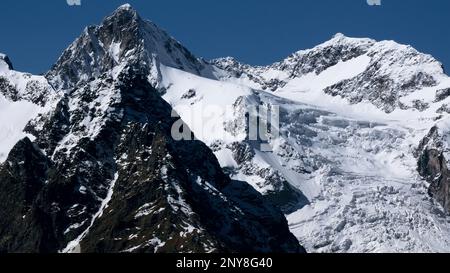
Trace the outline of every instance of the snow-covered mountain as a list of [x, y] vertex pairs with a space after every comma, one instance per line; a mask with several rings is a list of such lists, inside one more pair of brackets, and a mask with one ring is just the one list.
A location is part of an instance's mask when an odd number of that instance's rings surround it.
[[[0, 198], [2, 205], [0, 212], [0, 252], [289, 252], [296, 253], [305, 251], [289, 231], [286, 219], [280, 210], [269, 203], [247, 183], [231, 179], [225, 175], [212, 151], [200, 141], [175, 141], [171, 135], [171, 125], [179, 120], [172, 116], [172, 109], [151, 84], [156, 79], [149, 76], [164, 63], [200, 75], [200, 61], [195, 59], [179, 44], [149, 22], [144, 22], [129, 5], [125, 5], [104, 20], [101, 26], [88, 28], [74, 44], [67, 49], [46, 77], [37, 77], [12, 71], [10, 63], [3, 62], [2, 71], [8, 88], [1, 88], [6, 113], [14, 115], [11, 109], [26, 111], [25, 123], [15, 123], [14, 134], [5, 136], [9, 142], [1, 143], [7, 157], [0, 167]], [[31, 80], [37, 81], [47, 88], [28, 92]], [[43, 91], [43, 97], [36, 99], [28, 95]], [[6, 119], [1, 121], [3, 127], [9, 123]]]
[[205, 62], [195, 57], [182, 45], [153, 23], [142, 19], [130, 5], [126, 4], [120, 7], [110, 16], [104, 19], [101, 25], [87, 27], [79, 38], [65, 51], [51, 70], [47, 73], [47, 77], [54, 87], [66, 89], [74, 86], [79, 83], [84, 83], [103, 75], [114, 77], [130, 62], [139, 62], [141, 69], [148, 73], [150, 82], [155, 86], [160, 79], [159, 65], [161, 64], [173, 67], [195, 74], [205, 76], [212, 76]]
[[[212, 148], [222, 165], [232, 177], [247, 181], [287, 213], [291, 229], [308, 250], [324, 252], [431, 251], [449, 251], [449, 226], [445, 214], [428, 194], [430, 187], [417, 172], [419, 144], [437, 120], [444, 119], [447, 115], [449, 78], [445, 75], [441, 64], [430, 56], [418, 52], [413, 48], [390, 41], [350, 38], [338, 34], [330, 40], [312, 49], [300, 51], [278, 63], [264, 67], [254, 67], [240, 63], [232, 58], [213, 60], [215, 79], [199, 77], [170, 67], [162, 68], [164, 96], [202, 140]], [[241, 122], [248, 108], [260, 105], [279, 105], [281, 113], [280, 128], [281, 136], [271, 142], [274, 152], [265, 152], [246, 140], [246, 128]], [[218, 117], [216, 124], [223, 124], [220, 129], [206, 132], [193, 113], [201, 112], [205, 105], [233, 105], [234, 115]], [[439, 185], [441, 195], [448, 196], [447, 188]], [[443, 205], [443, 198], [437, 198]]]
[[[450, 84], [441, 64], [431, 56], [419, 52], [410, 46], [403, 45], [390, 41], [383, 41], [379, 42], [368, 39], [349, 38], [341, 34], [337, 34], [330, 40], [312, 49], [299, 51], [280, 62], [266, 67], [253, 67], [242, 64], [231, 58], [213, 60], [214, 64], [227, 72], [218, 74], [222, 80], [242, 83], [257, 89], [268, 90], [298, 99], [299, 91], [306, 97], [309, 92], [313, 93], [323, 92], [328, 95], [342, 97], [352, 104], [368, 101], [389, 114], [396, 109], [408, 109], [413, 108], [422, 111], [429, 108], [435, 97], [413, 96], [418, 90], [427, 90], [431, 93], [449, 88]], [[286, 94], [289, 90], [298, 94]]]
[[[293, 213], [287, 211], [291, 229], [310, 251], [327, 252], [417, 252], [449, 251], [449, 221], [447, 217], [449, 195], [447, 175], [447, 125], [450, 82], [440, 63], [430, 56], [421, 53], [409, 46], [401, 45], [391, 41], [376, 41], [368, 39], [350, 38], [338, 34], [330, 40], [312, 49], [299, 51], [280, 62], [264, 67], [254, 67], [240, 63], [232, 58], [225, 58], [211, 61], [220, 69], [215, 73], [221, 81], [245, 86], [257, 90], [266, 90], [265, 98], [269, 97], [286, 110], [281, 117], [281, 139], [287, 143], [288, 150], [279, 151], [278, 141], [274, 141], [276, 154], [282, 154], [276, 162], [284, 168], [280, 172], [291, 178], [290, 182], [307, 197], [307, 205]], [[299, 171], [297, 166], [309, 166], [308, 171]], [[294, 154], [303, 155], [307, 160], [301, 160]]]
[[[354, 252], [449, 251], [449, 222], [447, 216], [449, 195], [447, 175], [447, 150], [449, 88], [450, 82], [440, 63], [430, 56], [417, 52], [414, 48], [389, 41], [377, 42], [373, 40], [350, 38], [338, 34], [330, 40], [312, 49], [299, 51], [281, 62], [265, 67], [252, 67], [228, 58], [211, 61], [220, 69], [215, 73], [221, 81], [246, 86], [259, 91], [268, 101], [274, 101], [283, 109], [281, 117], [281, 138], [273, 142], [277, 164], [284, 176], [291, 178], [290, 182], [307, 197], [307, 205], [293, 213], [287, 211], [291, 229], [310, 251], [327, 252]], [[280, 139], [289, 145], [278, 146]]]
[[[0, 127], [10, 129], [0, 134], [0, 176], [0, 199], [8, 204], [0, 213], [0, 238], [11, 238], [0, 242], [0, 251], [173, 252], [246, 251], [269, 252], [298, 252], [304, 250], [288, 230], [287, 223], [279, 209], [286, 215], [291, 231], [310, 252], [450, 252], [450, 239], [448, 173], [448, 120], [450, 116], [450, 79], [445, 74], [441, 64], [432, 57], [395, 42], [345, 37], [342, 33], [312, 49], [299, 51], [277, 63], [262, 67], [249, 66], [229, 57], [208, 62], [194, 56], [176, 40], [152, 23], [141, 18], [131, 6], [124, 4], [98, 26], [88, 27], [62, 55], [45, 77], [16, 72], [7, 57], [0, 54]], [[269, 118], [254, 109], [272, 109], [279, 107], [278, 135], [267, 134], [268, 138], [249, 139], [248, 118], [254, 114], [263, 121]], [[176, 121], [172, 108], [198, 140], [175, 141], [170, 128]], [[2, 118], [4, 113], [14, 113], [14, 119]]]

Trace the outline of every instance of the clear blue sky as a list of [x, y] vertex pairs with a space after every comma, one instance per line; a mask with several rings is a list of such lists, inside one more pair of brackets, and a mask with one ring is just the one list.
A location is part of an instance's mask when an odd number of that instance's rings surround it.
[[334, 33], [341, 32], [348, 36], [369, 37], [377, 39], [392, 39], [402, 43], [411, 44], [419, 50], [434, 55], [450, 70], [450, 0], [382, 0], [382, 6], [368, 6], [366, 0], [175, 0], [82, 0], [82, 5], [78, 7], [67, 6], [66, 0], [2, 0], [0, 14], [0, 51], [9, 55], [16, 69], [36, 73], [42, 73], [48, 70], [62, 52], [82, 31], [86, 25], [97, 24], [107, 15], [120, 5], [127, 2], [133, 5], [144, 18], [152, 20], [180, 41], [196, 55], [207, 59], [224, 56], [233, 56], [244, 62], [252, 64], [268, 64], [281, 59], [295, 51], [311, 47], [330, 38]]

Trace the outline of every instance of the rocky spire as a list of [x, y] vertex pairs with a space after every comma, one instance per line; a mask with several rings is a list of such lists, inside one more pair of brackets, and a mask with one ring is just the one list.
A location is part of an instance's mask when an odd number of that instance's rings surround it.
[[[46, 76], [56, 89], [66, 89], [74, 87], [78, 83], [84, 83], [94, 78], [103, 77], [116, 77], [122, 68], [130, 64], [134, 64], [138, 68], [149, 74], [153, 71], [159, 71], [160, 64], [181, 69], [191, 73], [200, 75], [206, 64], [197, 58], [177, 41], [154, 23], [142, 19], [136, 11], [128, 4], [120, 7], [109, 16], [105, 18], [100, 25], [87, 27], [79, 38], [65, 51], [51, 70]], [[161, 75], [152, 75], [157, 79]]]

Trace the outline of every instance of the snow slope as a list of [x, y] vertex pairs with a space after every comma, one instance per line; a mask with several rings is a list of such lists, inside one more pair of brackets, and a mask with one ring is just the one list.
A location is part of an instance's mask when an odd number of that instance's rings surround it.
[[11, 70], [11, 66], [10, 62], [5, 61], [7, 57], [3, 54], [0, 54], [0, 163], [4, 162], [9, 152], [18, 141], [26, 136], [34, 138], [23, 131], [28, 122], [44, 110], [43, 106], [32, 102], [44, 92], [50, 88], [45, 78]]
[[[418, 175], [417, 162], [414, 153], [420, 142], [436, 123], [442, 128], [446, 128], [444, 120], [448, 119], [448, 105], [450, 101], [446, 91], [450, 85], [450, 80], [443, 72], [441, 65], [430, 56], [419, 53], [412, 48], [389, 41], [377, 42], [372, 40], [348, 38], [338, 34], [331, 40], [311, 50], [299, 51], [280, 63], [265, 67], [253, 67], [241, 64], [230, 58], [213, 61], [219, 68], [217, 74], [221, 80], [259, 89], [272, 88], [269, 100], [284, 107], [287, 113], [281, 121], [282, 138], [290, 145], [291, 153], [305, 155], [310, 161], [291, 156], [278, 158], [280, 165], [284, 167], [283, 174], [292, 178], [288, 181], [308, 197], [308, 204], [287, 216], [292, 231], [310, 252], [450, 252], [450, 219], [446, 217], [440, 205], [428, 195], [429, 184]], [[292, 172], [292, 165], [309, 166], [308, 172]], [[375, 96], [370, 98], [371, 91]]]
[[[363, 56], [330, 67], [317, 76], [307, 74], [306, 79], [294, 80], [276, 94], [287, 98], [278, 97], [271, 93], [253, 90], [243, 85], [206, 79], [174, 68], [162, 67], [164, 98], [171, 104], [199, 138], [213, 148], [223, 168], [236, 169], [231, 178], [246, 181], [265, 194], [274, 189], [271, 179], [247, 172], [242, 163], [238, 163], [231, 144], [235, 141], [242, 141], [245, 134], [234, 136], [219, 125], [232, 121], [235, 116], [220, 116], [214, 120], [218, 130], [201, 131], [204, 127], [200, 126], [202, 116], [195, 116], [207, 106], [219, 105], [223, 107], [236, 104], [240, 97], [245, 97], [246, 106], [262, 102], [280, 105], [282, 109], [281, 137], [271, 143], [275, 152], [267, 153], [255, 149], [255, 156], [249, 161], [259, 168], [270, 168], [276, 171], [306, 196], [308, 204], [287, 216], [293, 234], [312, 252], [450, 252], [450, 226], [447, 219], [433, 199], [427, 196], [427, 183], [421, 179], [416, 171], [417, 162], [413, 155], [414, 150], [438, 115], [433, 111], [440, 105], [433, 105], [428, 112], [421, 112], [414, 109], [404, 110], [399, 109], [389, 114], [368, 103], [351, 105], [342, 98], [335, 97], [319, 92], [325, 86], [357, 74], [367, 66], [368, 59]], [[303, 91], [295, 92], [297, 86]]]
[[[185, 75], [176, 70], [163, 74], [165, 97], [181, 114], [195, 132], [200, 129], [185, 115], [201, 101], [203, 105], [218, 104], [237, 104], [239, 96], [245, 96], [244, 108], [261, 103], [277, 104], [281, 106], [281, 137], [271, 142], [274, 152], [268, 153], [254, 149], [250, 162], [255, 169], [268, 167], [277, 171], [288, 183], [301, 191], [308, 200], [297, 211], [288, 214], [291, 230], [310, 252], [450, 252], [450, 224], [440, 206], [427, 193], [429, 184], [418, 175], [414, 153], [420, 141], [436, 123], [448, 116], [446, 110], [450, 100], [445, 91], [450, 85], [450, 80], [443, 72], [441, 65], [430, 56], [419, 53], [412, 48], [389, 41], [378, 42], [368, 39], [356, 39], [337, 34], [333, 39], [311, 50], [299, 51], [284, 61], [267, 67], [253, 67], [241, 64], [231, 58], [212, 61], [216, 66], [215, 74], [222, 83]], [[230, 148], [232, 141], [223, 141], [219, 135], [209, 134], [199, 138], [217, 150], [216, 154], [223, 167], [234, 169], [233, 178], [247, 181], [264, 194], [274, 190], [272, 177], [262, 177], [248, 171], [246, 163], [236, 162], [236, 150]], [[386, 88], [374, 87], [375, 95], [385, 99], [378, 100], [364, 95], [371, 93], [370, 85], [376, 86], [381, 82]], [[190, 90], [197, 95], [187, 101], [180, 98]], [[331, 59], [322, 53], [329, 50], [338, 52]], [[183, 78], [181, 86], [176, 78]], [[396, 94], [392, 101], [388, 95]], [[329, 90], [339, 90], [337, 95]], [[269, 89], [274, 92], [262, 92]]]
[[40, 111], [40, 107], [32, 103], [25, 101], [14, 102], [7, 100], [4, 96], [0, 95], [0, 163], [4, 163], [9, 152], [18, 141], [27, 136], [32, 137], [28, 134], [24, 133], [23, 130], [29, 121]]
[[[229, 142], [245, 140], [246, 134], [234, 135], [224, 129], [223, 123], [231, 121], [234, 113], [226, 110], [231, 110], [226, 108], [231, 106], [237, 101], [239, 97], [252, 97], [252, 90], [245, 86], [228, 83], [205, 78], [177, 69], [161, 65], [160, 70], [163, 76], [160, 86], [165, 89], [164, 99], [172, 105], [174, 109], [195, 133], [197, 138], [208, 145], [220, 140]], [[211, 122], [207, 122], [208, 115], [211, 115]]]
[[[417, 109], [421, 111], [428, 109], [436, 97], [438, 91], [450, 87], [449, 78], [445, 74], [441, 63], [429, 55], [421, 53], [410, 46], [399, 44], [393, 41], [378, 41], [362, 38], [351, 38], [338, 33], [330, 40], [311, 49], [298, 51], [280, 62], [268, 66], [254, 67], [240, 63], [232, 58], [217, 59], [212, 61], [217, 68], [215, 75], [222, 80], [246, 85], [256, 89], [270, 90], [276, 93], [280, 92], [292, 98], [300, 96], [287, 93], [300, 92], [304, 93], [302, 100], [312, 95], [316, 98], [321, 96], [320, 92], [336, 97], [342, 98], [349, 104], [369, 103], [389, 114], [398, 109]], [[429, 90], [425, 96], [423, 90]]]

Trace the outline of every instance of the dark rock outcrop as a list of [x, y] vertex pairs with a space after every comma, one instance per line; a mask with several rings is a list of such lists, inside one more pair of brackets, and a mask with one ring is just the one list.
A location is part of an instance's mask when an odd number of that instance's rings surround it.
[[1, 202], [0, 209], [0, 253], [5, 252], [48, 252], [57, 248], [57, 242], [54, 232], [54, 220], [42, 210], [40, 195], [47, 182], [51, 162], [45, 156], [27, 137], [17, 143], [10, 153], [6, 162], [0, 166], [0, 198]]
[[443, 207], [446, 213], [450, 213], [450, 174], [447, 160], [444, 155], [444, 147], [442, 137], [439, 133], [438, 127], [433, 127], [429, 133], [421, 142], [418, 149], [418, 170], [421, 176], [425, 178], [430, 183], [429, 194], [437, 200]]

